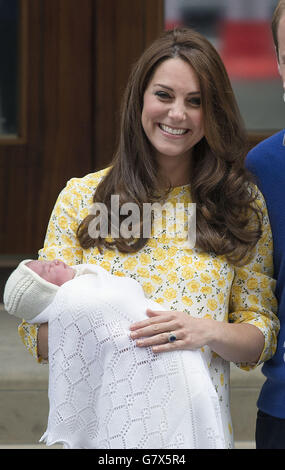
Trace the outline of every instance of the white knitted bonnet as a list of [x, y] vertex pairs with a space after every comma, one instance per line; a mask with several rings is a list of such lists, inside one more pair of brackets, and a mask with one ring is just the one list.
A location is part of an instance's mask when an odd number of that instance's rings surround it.
[[31, 320], [44, 310], [52, 301], [57, 292], [59, 287], [45, 280], [32, 270], [25, 265], [32, 260], [28, 259], [22, 261], [18, 266], [11, 274], [6, 283], [3, 297], [5, 310], [10, 314], [28, 321]]

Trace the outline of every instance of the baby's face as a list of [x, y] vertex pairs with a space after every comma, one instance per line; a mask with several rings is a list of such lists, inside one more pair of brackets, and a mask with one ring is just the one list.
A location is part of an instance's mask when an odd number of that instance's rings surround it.
[[47, 261], [33, 260], [26, 265], [35, 272], [42, 278], [49, 282], [59, 286], [70, 280], [74, 277], [75, 273], [74, 269], [67, 265], [63, 262], [59, 260]]

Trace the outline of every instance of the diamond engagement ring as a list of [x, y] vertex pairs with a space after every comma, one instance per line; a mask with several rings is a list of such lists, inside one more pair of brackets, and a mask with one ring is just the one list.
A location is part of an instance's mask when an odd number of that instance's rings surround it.
[[169, 333], [168, 338], [168, 342], [173, 343], [171, 342], [175, 342], [177, 338], [175, 334], [173, 333]]

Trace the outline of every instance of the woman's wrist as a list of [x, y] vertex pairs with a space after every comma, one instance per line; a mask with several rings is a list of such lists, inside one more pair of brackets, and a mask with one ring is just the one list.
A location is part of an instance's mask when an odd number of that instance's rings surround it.
[[257, 363], [264, 346], [264, 337], [261, 331], [256, 327], [250, 324], [243, 323], [237, 324], [216, 321], [211, 332], [211, 338], [208, 345], [213, 351], [226, 360], [237, 363], [241, 362], [248, 363]]

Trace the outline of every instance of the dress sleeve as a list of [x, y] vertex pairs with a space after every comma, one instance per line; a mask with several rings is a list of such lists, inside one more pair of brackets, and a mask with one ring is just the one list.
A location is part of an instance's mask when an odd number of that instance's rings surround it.
[[[44, 260], [60, 259], [69, 265], [73, 265], [82, 263], [83, 252], [76, 237], [76, 231], [80, 221], [87, 215], [88, 211], [82, 192], [78, 186], [79, 179], [73, 178], [67, 184], [58, 197], [50, 218], [45, 239], [44, 246], [39, 252], [39, 259]], [[41, 363], [43, 360], [38, 356], [37, 345], [37, 336], [39, 324], [30, 324], [24, 321], [18, 326], [18, 332], [24, 344], [30, 353]]]
[[229, 310], [229, 321], [237, 323], [246, 323], [251, 324], [260, 329], [264, 336], [265, 341], [264, 348], [257, 363], [255, 364], [238, 364], [236, 365], [245, 370], [249, 370], [256, 367], [263, 362], [271, 358], [275, 352], [277, 344], [277, 337], [279, 330], [279, 321], [277, 317], [277, 301], [274, 294], [276, 282], [273, 278], [273, 243], [271, 229], [267, 212], [266, 204], [262, 195], [258, 190], [258, 196], [256, 202], [262, 211], [262, 235], [252, 253], [249, 263], [244, 266], [235, 268], [235, 274], [232, 285]]
[[77, 228], [80, 222], [87, 214], [86, 203], [84, 206], [84, 201], [77, 183], [78, 180], [74, 178], [68, 182], [66, 186], [60, 194], [57, 200], [51, 215], [47, 230], [43, 248], [39, 252], [39, 259], [44, 260], [60, 259], [69, 265], [73, 265], [82, 263], [83, 251], [76, 236]]

